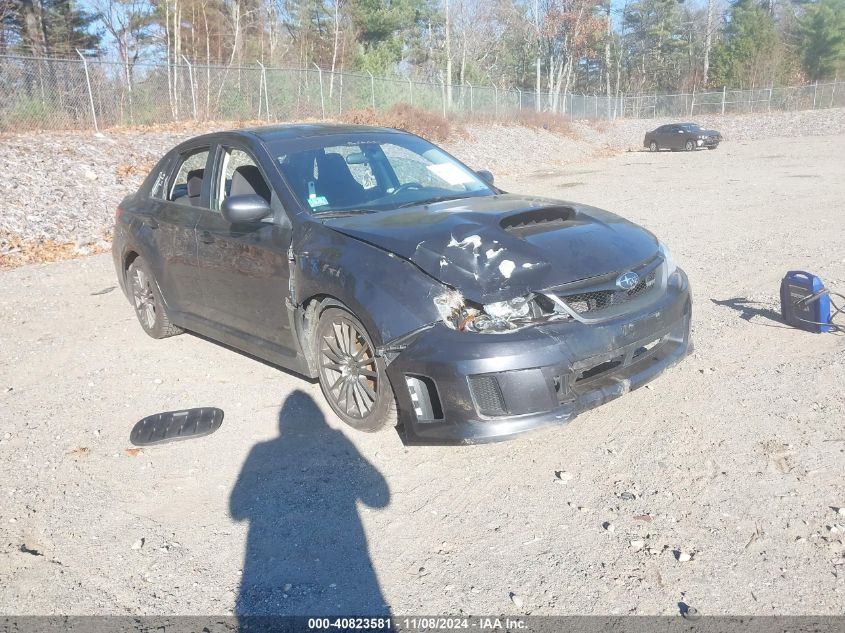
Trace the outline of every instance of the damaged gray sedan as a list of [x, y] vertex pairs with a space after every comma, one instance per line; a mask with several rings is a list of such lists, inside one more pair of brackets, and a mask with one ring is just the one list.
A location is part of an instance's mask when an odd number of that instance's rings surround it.
[[162, 158], [137, 192], [124, 199], [117, 210], [113, 249], [117, 276], [145, 331], [157, 339], [189, 330], [308, 377], [318, 379], [328, 404], [345, 423], [366, 432], [397, 424], [408, 443], [467, 443], [504, 438], [538, 427], [562, 422], [646, 383], [688, 353], [692, 300], [686, 275], [652, 233], [613, 214], [580, 204], [506, 193], [495, 187], [490, 172], [475, 172], [429, 142], [396, 130], [334, 125], [287, 125], [210, 134], [183, 143]]

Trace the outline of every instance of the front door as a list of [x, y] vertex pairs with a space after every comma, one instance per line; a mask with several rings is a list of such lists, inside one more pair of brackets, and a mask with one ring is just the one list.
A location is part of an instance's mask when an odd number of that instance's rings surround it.
[[[217, 149], [210, 208], [203, 213], [196, 227], [198, 246], [199, 275], [205, 313], [214, 325], [229, 335], [250, 342], [245, 347], [251, 350], [256, 344], [269, 343], [273, 354], [296, 357], [296, 349], [286, 306], [290, 278], [288, 252], [291, 240], [291, 227], [276, 193], [272, 191], [264, 174], [253, 156], [240, 147], [221, 147]], [[230, 224], [220, 212], [221, 204], [228, 197], [238, 195], [260, 195], [270, 203], [274, 215], [261, 221]]]

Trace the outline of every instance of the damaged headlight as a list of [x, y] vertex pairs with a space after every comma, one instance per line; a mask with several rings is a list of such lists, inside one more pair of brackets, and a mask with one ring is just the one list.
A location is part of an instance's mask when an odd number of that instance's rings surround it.
[[497, 302], [484, 305], [484, 312], [492, 318], [501, 319], [509, 319], [529, 316], [530, 312], [530, 308], [529, 301], [533, 298], [533, 294], [524, 297], [520, 297], [506, 301]]
[[666, 278], [670, 277], [671, 275], [675, 273], [677, 269], [677, 265], [674, 258], [666, 245], [660, 242], [658, 245], [660, 255], [663, 258], [666, 269]]
[[528, 325], [538, 320], [544, 320], [548, 318], [534, 302], [535, 296], [531, 294], [509, 300], [482, 305], [469, 302], [457, 291], [449, 290], [435, 298], [434, 302], [441, 317], [446, 325], [457, 330], [484, 333], [500, 333], [515, 330]]

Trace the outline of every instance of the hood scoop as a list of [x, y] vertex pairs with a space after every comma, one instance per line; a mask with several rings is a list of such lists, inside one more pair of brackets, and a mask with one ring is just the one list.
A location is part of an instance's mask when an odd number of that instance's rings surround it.
[[517, 213], [503, 218], [500, 222], [501, 228], [513, 235], [524, 238], [543, 232], [558, 230], [574, 223], [576, 213], [571, 207], [553, 206]]

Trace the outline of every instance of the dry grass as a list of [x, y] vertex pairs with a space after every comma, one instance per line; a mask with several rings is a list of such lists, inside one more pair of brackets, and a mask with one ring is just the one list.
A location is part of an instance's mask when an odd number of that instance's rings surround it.
[[18, 236], [4, 231], [0, 236], [0, 270], [14, 268], [28, 264], [56, 262], [70, 259], [74, 259], [106, 251], [107, 247], [97, 244], [90, 244], [81, 248], [73, 243], [64, 243], [52, 240], [25, 241]]
[[347, 123], [385, 127], [403, 130], [433, 141], [443, 141], [456, 131], [447, 119], [437, 113], [412, 106], [404, 103], [399, 103], [384, 112], [370, 108], [350, 111], [343, 114], [338, 120]]
[[531, 129], [542, 129], [569, 137], [576, 138], [577, 134], [567, 118], [556, 114], [531, 110], [514, 111], [496, 115], [492, 113], [457, 113], [454, 119], [468, 125], [493, 124], [523, 127]]

